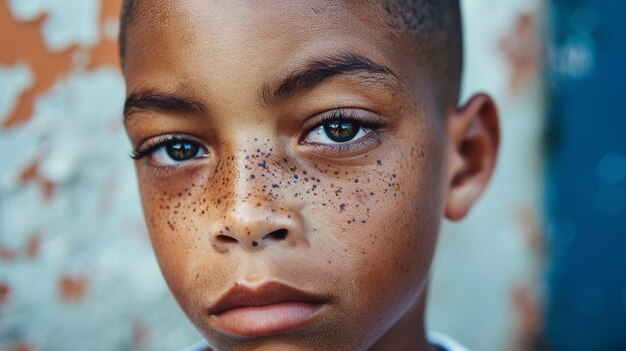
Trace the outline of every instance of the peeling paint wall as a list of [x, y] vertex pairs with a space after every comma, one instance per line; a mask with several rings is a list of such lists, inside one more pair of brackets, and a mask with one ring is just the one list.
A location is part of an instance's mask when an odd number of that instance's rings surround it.
[[[140, 209], [128, 143], [120, 117], [125, 88], [118, 67], [116, 41], [120, 0], [0, 0], [0, 155], [0, 293], [0, 350], [175, 350], [199, 338], [197, 333], [179, 310], [165, 286], [152, 253]], [[496, 177], [484, 199], [464, 224], [446, 225], [434, 270], [429, 318], [431, 328], [448, 332], [476, 350], [511, 350], [538, 335], [537, 282], [541, 250], [538, 216], [540, 164], [539, 139], [542, 114], [538, 59], [539, 2], [516, 0], [501, 2], [474, 0], [465, 2], [467, 46], [465, 96], [477, 90], [486, 90], [494, 94], [502, 111], [503, 151]]]
[[120, 113], [124, 97], [124, 83], [117, 67], [116, 31], [120, 1], [101, 1], [15, 0], [0, 2], [0, 31], [3, 35], [0, 56], [0, 156], [4, 161], [0, 166], [0, 349], [33, 350], [175, 350], [197, 339], [198, 335], [179, 310], [163, 281], [152, 253], [141, 214], [132, 163], [128, 155], [130, 147], [124, 132]]
[[497, 168], [489, 188], [467, 218], [459, 223], [445, 223], [434, 265], [430, 296], [429, 327], [444, 331], [456, 337], [472, 350], [492, 351], [511, 350], [536, 350], [535, 345], [542, 343], [543, 314], [542, 309], [544, 249], [542, 223], [542, 130], [544, 116], [541, 71], [541, 46], [543, 1], [511, 0], [505, 1], [469, 0], [462, 2], [465, 19], [466, 50], [464, 92], [465, 97], [478, 91], [486, 91], [494, 97], [500, 108], [502, 142]]

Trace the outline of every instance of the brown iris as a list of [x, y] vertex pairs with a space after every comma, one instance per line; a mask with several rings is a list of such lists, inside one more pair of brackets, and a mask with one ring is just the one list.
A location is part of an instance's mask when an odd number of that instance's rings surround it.
[[335, 142], [346, 142], [352, 140], [358, 133], [360, 129], [360, 126], [356, 124], [349, 121], [340, 121], [338, 120], [327, 123], [323, 125], [325, 132], [329, 138]]
[[167, 154], [175, 161], [185, 161], [196, 157], [200, 148], [199, 145], [193, 143], [180, 141], [176, 141], [168, 144], [165, 146]]

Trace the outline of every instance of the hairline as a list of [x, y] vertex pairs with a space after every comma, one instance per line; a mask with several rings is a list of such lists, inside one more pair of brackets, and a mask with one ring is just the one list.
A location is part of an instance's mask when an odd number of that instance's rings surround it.
[[[421, 56], [415, 59], [422, 61], [431, 66], [436, 75], [435, 82], [441, 82], [437, 88], [438, 92], [438, 101], [451, 100], [457, 105], [460, 94], [461, 80], [463, 68], [463, 44], [462, 23], [459, 0], [374, 0], [380, 4], [380, 9], [386, 16], [387, 24], [399, 39], [408, 38], [417, 46], [427, 48]], [[136, 19], [137, 14], [141, 9], [142, 0], [123, 0], [120, 24], [119, 43], [119, 54], [122, 70], [125, 70], [125, 59], [128, 34], [128, 29]]]

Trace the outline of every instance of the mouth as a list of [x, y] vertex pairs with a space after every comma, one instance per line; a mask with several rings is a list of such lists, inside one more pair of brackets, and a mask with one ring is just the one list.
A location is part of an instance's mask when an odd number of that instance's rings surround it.
[[330, 302], [326, 299], [277, 282], [273, 282], [256, 287], [251, 287], [240, 284], [230, 290], [219, 299], [208, 311], [217, 327], [233, 335], [248, 337], [258, 337], [275, 335], [290, 332], [302, 328], [311, 322]]

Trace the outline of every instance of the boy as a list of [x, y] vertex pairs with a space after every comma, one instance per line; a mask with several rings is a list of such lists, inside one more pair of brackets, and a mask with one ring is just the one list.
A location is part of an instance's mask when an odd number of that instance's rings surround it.
[[456, 221], [465, 215], [484, 189], [493, 171], [499, 142], [496, 105], [486, 95], [477, 95], [461, 107], [457, 106], [462, 56], [459, 5], [457, 0], [287, 1], [129, 0], [124, 7], [120, 45], [127, 92], [124, 120], [134, 151], [144, 214], [163, 275], [182, 308], [209, 343], [199, 349], [226, 350], [437, 350], [456, 347], [427, 338], [424, 323], [428, 276], [442, 216]]

